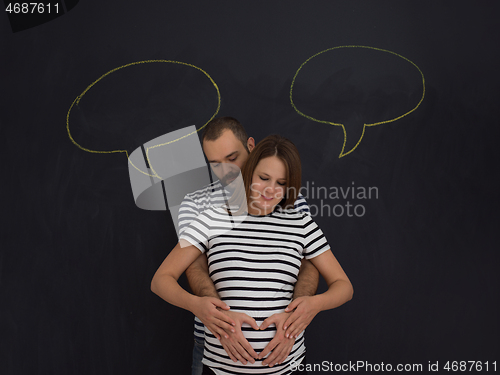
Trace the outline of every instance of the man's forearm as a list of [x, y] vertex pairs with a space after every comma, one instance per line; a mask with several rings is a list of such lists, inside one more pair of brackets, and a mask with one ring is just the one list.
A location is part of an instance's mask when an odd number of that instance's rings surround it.
[[318, 287], [319, 279], [319, 273], [315, 266], [311, 262], [307, 260], [303, 259], [296, 284], [294, 290], [293, 299], [304, 296], [311, 296], [315, 295]]
[[211, 297], [220, 298], [212, 281], [209, 275], [207, 259], [205, 254], [201, 254], [188, 268], [185, 272], [190, 287], [192, 292], [196, 295], [200, 297]]

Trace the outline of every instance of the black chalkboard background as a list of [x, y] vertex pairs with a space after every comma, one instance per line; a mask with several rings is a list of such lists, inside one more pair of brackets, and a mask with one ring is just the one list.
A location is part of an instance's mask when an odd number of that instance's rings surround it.
[[[150, 292], [150, 279], [177, 239], [169, 212], [139, 210], [133, 201], [125, 153], [98, 154], [82, 151], [69, 140], [65, 118], [74, 99], [106, 72], [132, 62], [159, 59], [183, 62], [202, 68], [217, 83], [222, 99], [219, 114], [237, 117], [257, 141], [271, 133], [284, 134], [296, 143], [303, 159], [303, 185], [331, 187], [377, 187], [378, 196], [367, 199], [338, 198], [325, 203], [363, 205], [364, 216], [315, 215], [355, 288], [353, 301], [335, 310], [320, 313], [307, 329], [308, 362], [313, 364], [327, 361], [338, 365], [362, 360], [372, 364], [421, 364], [438, 363], [442, 374], [447, 361], [482, 361], [493, 372], [493, 362], [499, 360], [498, 226], [499, 54], [499, 5], [493, 1], [466, 2], [340, 1], [204, 2], [81, 0], [70, 12], [38, 26], [13, 33], [6, 12], [0, 19], [2, 205], [0, 268], [0, 374], [189, 374], [192, 344], [192, 315], [169, 305]], [[359, 147], [341, 159], [343, 128], [313, 121], [298, 114], [291, 105], [289, 93], [294, 73], [308, 58], [329, 48], [350, 45], [368, 46], [394, 52], [412, 61], [425, 74], [426, 96], [417, 110], [394, 122], [367, 128]], [[217, 109], [217, 97], [213, 85], [195, 68], [160, 63], [124, 69], [105, 78], [87, 93], [74, 117], [74, 137], [80, 144], [94, 150], [126, 149], [130, 152], [149, 139], [189, 125], [203, 126]], [[294, 98], [301, 111], [316, 119], [346, 123], [347, 132], [359, 140], [363, 123], [392, 118], [413, 109], [423, 92], [419, 72], [403, 59], [374, 50], [356, 50], [357, 56], [324, 54], [305, 65], [294, 86]], [[309, 195], [308, 202], [319, 207], [322, 201]], [[346, 147], [357, 144], [348, 137]]]

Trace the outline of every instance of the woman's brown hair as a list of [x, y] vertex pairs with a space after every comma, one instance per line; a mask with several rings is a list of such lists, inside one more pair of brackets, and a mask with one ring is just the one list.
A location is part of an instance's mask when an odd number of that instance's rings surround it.
[[285, 196], [279, 204], [282, 208], [293, 208], [301, 186], [301, 163], [299, 153], [295, 145], [289, 140], [279, 135], [270, 135], [259, 142], [250, 154], [242, 170], [242, 174], [247, 201], [251, 195], [251, 189], [252, 179], [255, 169], [260, 161], [265, 158], [275, 156], [279, 158], [284, 164], [286, 172], [286, 183]]

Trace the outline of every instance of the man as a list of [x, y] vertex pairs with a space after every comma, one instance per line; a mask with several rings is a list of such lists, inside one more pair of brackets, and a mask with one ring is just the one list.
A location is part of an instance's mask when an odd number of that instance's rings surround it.
[[[228, 306], [220, 300], [215, 287], [209, 276], [206, 254], [202, 254], [186, 271], [189, 284], [194, 294], [205, 297], [204, 314], [195, 318], [195, 341], [193, 353], [192, 375], [200, 375], [202, 371], [202, 363], [204, 343], [204, 324], [219, 339], [222, 346], [233, 361], [240, 361], [244, 364], [263, 358], [268, 354], [270, 355], [262, 363], [271, 367], [285, 359], [293, 346], [296, 337], [312, 320], [307, 311], [297, 310], [273, 315], [265, 320], [259, 327], [254, 320], [245, 314], [230, 311]], [[202, 137], [203, 150], [218, 180], [204, 188], [186, 195], [179, 211], [179, 235], [187, 228], [192, 220], [209, 207], [220, 206], [224, 201], [224, 188], [237, 178], [255, 144], [254, 138], [248, 137], [244, 128], [236, 119], [229, 117], [220, 117], [208, 123]], [[294, 289], [294, 298], [314, 295], [317, 289], [319, 276], [317, 269], [308, 261], [303, 260], [298, 279]], [[257, 354], [242, 333], [241, 326], [245, 322], [255, 329], [264, 329], [272, 324], [276, 324], [277, 332], [274, 338], [261, 353]], [[294, 206], [299, 211], [309, 212], [309, 206], [300, 194]]]

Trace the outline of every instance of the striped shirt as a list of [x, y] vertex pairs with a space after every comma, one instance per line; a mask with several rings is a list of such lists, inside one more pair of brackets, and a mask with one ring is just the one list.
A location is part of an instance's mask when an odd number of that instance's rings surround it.
[[[330, 249], [323, 233], [309, 215], [294, 209], [288, 210], [275, 209], [272, 213], [264, 216], [229, 216], [223, 208], [211, 208], [199, 215], [181, 235], [181, 239], [187, 240], [201, 251], [207, 254], [210, 276], [222, 300], [231, 307], [231, 311], [246, 313], [257, 321], [258, 326], [269, 316], [283, 312], [292, 299], [294, 287], [297, 280], [302, 258], [311, 259]], [[203, 363], [210, 367], [218, 375], [254, 373], [279, 375], [291, 373], [290, 362], [299, 363], [305, 354], [304, 336], [302, 332], [297, 338], [290, 354], [283, 364], [272, 367], [263, 366], [261, 360], [251, 364], [235, 363], [228, 357], [220, 342], [205, 328], [205, 346]], [[245, 336], [256, 352], [262, 351], [275, 335], [277, 329], [273, 325], [262, 331], [251, 328], [248, 324], [244, 324], [242, 329]]]
[[[178, 219], [179, 237], [193, 220], [204, 211], [209, 208], [220, 207], [224, 205], [229, 194], [227, 190], [224, 189], [220, 181], [216, 181], [203, 188], [192, 193], [186, 195], [179, 209]], [[303, 196], [300, 193], [295, 203], [295, 210], [307, 213], [310, 213], [309, 207]], [[194, 334], [197, 339], [204, 340], [204, 324], [195, 316], [194, 327]]]

